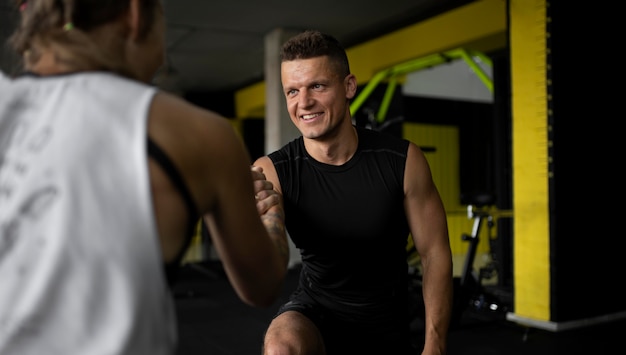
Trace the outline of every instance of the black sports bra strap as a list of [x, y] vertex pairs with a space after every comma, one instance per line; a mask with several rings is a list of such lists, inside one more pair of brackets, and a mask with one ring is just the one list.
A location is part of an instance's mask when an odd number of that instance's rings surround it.
[[197, 216], [197, 208], [189, 190], [183, 178], [176, 167], [171, 160], [160, 147], [149, 138], [148, 139], [148, 155], [152, 157], [161, 165], [181, 194], [186, 204], [191, 217], [194, 218], [194, 227], [195, 225], [195, 216]]
[[187, 234], [186, 240], [184, 246], [179, 253], [173, 263], [166, 265], [166, 275], [171, 286], [174, 281], [177, 268], [194, 234], [198, 220], [198, 212], [191, 194], [183, 178], [172, 161], [158, 145], [148, 137], [147, 141], [148, 145], [148, 155], [151, 157], [163, 168], [179, 191], [187, 207], [189, 218]]

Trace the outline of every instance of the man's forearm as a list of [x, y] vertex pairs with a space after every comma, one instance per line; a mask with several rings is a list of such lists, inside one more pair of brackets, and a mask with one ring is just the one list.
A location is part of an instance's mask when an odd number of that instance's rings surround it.
[[447, 346], [447, 336], [452, 310], [452, 267], [440, 264], [424, 266], [423, 294], [425, 309], [425, 345], [423, 354], [445, 354]]
[[260, 216], [269, 236], [277, 250], [282, 265], [287, 266], [289, 261], [289, 248], [286, 231], [284, 223], [284, 213], [276, 211], [276, 209], [271, 210]]

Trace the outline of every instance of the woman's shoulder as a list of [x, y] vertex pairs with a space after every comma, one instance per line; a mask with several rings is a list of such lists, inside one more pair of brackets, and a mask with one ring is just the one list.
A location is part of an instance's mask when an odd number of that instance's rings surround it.
[[242, 165], [247, 170], [249, 165], [249, 158], [245, 156], [245, 151], [233, 125], [224, 117], [213, 111], [208, 110], [193, 104], [178, 96], [164, 91], [158, 91], [154, 97], [148, 120], [148, 135], [169, 155], [176, 166], [180, 167], [181, 173], [189, 184], [190, 190], [196, 192], [200, 210], [206, 210], [208, 204], [205, 202], [211, 200], [217, 189], [222, 187], [231, 181], [233, 174], [240, 174]]
[[201, 134], [209, 134], [218, 135], [225, 131], [231, 131], [233, 127], [226, 118], [216, 112], [200, 107], [177, 95], [164, 91], [160, 90], [155, 93], [152, 105], [151, 117], [165, 124], [179, 127], [181, 129], [185, 128], [190, 129], [193, 136]]

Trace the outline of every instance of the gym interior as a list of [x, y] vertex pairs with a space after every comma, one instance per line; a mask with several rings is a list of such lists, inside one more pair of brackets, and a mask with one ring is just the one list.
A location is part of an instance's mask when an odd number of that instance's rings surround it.
[[[581, 18], [605, 15], [606, 9], [574, 8], [568, 4], [537, 0], [487, 0], [474, 2], [347, 49], [353, 72], [359, 81], [360, 91], [351, 106], [356, 124], [390, 132], [410, 139], [424, 149], [446, 208], [455, 267], [455, 277], [461, 279], [470, 272], [481, 285], [481, 301], [486, 295], [495, 299], [465, 313], [461, 321], [463, 332], [454, 327], [451, 342], [465, 344], [452, 346], [450, 354], [605, 353], [616, 341], [616, 329], [623, 329], [626, 316], [626, 293], [617, 281], [623, 268], [620, 258], [621, 249], [612, 222], [619, 220], [615, 208], [598, 205], [620, 195], [621, 172], [599, 168], [600, 157], [611, 155], [616, 144], [610, 118], [616, 116], [618, 99], [612, 100], [613, 93], [599, 88], [606, 77], [594, 75], [581, 51], [600, 50], [598, 42], [578, 39], [615, 35], [610, 20], [594, 26], [582, 25]], [[295, 135], [282, 101], [277, 72], [277, 58], [266, 58], [266, 80], [234, 92], [233, 123], [241, 132], [253, 159], [291, 139]], [[280, 30], [267, 36], [269, 42], [281, 43], [289, 34]], [[208, 256], [199, 237], [196, 259]], [[199, 99], [198, 104], [210, 107], [212, 102]], [[498, 312], [484, 311], [492, 305], [498, 306]], [[255, 333], [256, 346], [262, 335]]]
[[[352, 71], [359, 81], [359, 93], [351, 107], [356, 124], [387, 131], [413, 141], [424, 150], [446, 209], [456, 280], [473, 279], [473, 298], [450, 331], [449, 354], [612, 354], [626, 323], [626, 293], [620, 281], [623, 274], [621, 234], [615, 231], [624, 181], [617, 154], [620, 150], [617, 125], [623, 99], [616, 96], [615, 55], [608, 46], [617, 41], [616, 5], [540, 0], [477, 0], [347, 48]], [[259, 354], [263, 335], [272, 315], [296, 284], [299, 268], [295, 248], [283, 295], [270, 309], [253, 309], [240, 302], [229, 285], [201, 223], [182, 266], [181, 282], [175, 289], [182, 354]], [[183, 94], [188, 100], [226, 115], [241, 135], [253, 159], [284, 144], [296, 135], [286, 112], [278, 74], [279, 58], [268, 56], [265, 65], [265, 79], [232, 92], [229, 96], [195, 92]], [[267, 48], [278, 45], [292, 33], [279, 29], [266, 35]], [[417, 265], [419, 258], [406, 245], [410, 265]]]
[[[613, 130], [609, 124], [619, 101], [610, 99], [612, 92], [596, 90], [602, 80], [581, 62], [580, 42], [571, 39], [612, 34], [609, 22], [597, 27], [582, 26], [576, 15], [582, 15], [584, 10], [549, 1], [476, 1], [372, 40], [347, 49], [352, 71], [359, 81], [360, 92], [351, 105], [357, 124], [375, 126], [406, 137], [424, 149], [448, 214], [450, 238], [456, 262], [455, 273], [460, 275], [469, 245], [461, 236], [472, 231], [473, 218], [468, 218], [468, 205], [477, 204], [471, 199], [486, 194], [494, 196], [490, 206], [494, 225], [482, 229], [474, 263], [477, 270], [490, 261], [490, 254], [497, 256], [497, 275], [492, 282], [511, 292], [510, 321], [557, 332], [626, 317], [626, 293], [615, 283], [621, 264], [612, 221], [618, 221], [615, 208], [600, 208], [596, 186], [611, 190], [610, 196], [618, 196], [620, 171], [598, 169], [596, 163], [601, 156], [610, 156]], [[234, 125], [240, 130], [253, 159], [293, 134], [280, 91], [272, 63], [267, 64], [266, 80], [234, 92]], [[604, 14], [604, 9], [584, 9], [590, 15]], [[268, 34], [279, 42], [290, 33]], [[594, 41], [583, 41], [587, 49], [597, 45]], [[199, 103], [209, 107], [212, 102], [204, 101]], [[594, 192], [583, 193], [588, 185]]]

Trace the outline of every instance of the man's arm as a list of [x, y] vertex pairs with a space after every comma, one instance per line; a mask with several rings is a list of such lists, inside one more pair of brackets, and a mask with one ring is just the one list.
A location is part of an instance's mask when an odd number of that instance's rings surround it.
[[284, 210], [281, 196], [274, 187], [273, 183], [267, 179], [262, 167], [258, 166], [252, 166], [251, 171], [254, 184], [254, 188], [257, 210], [265, 227], [280, 253], [282, 259], [288, 264], [289, 258], [289, 248], [286, 236], [286, 232], [284, 222]]
[[421, 259], [423, 274], [423, 297], [425, 305], [425, 346], [422, 354], [434, 355], [446, 353], [447, 334], [449, 326], [452, 308], [452, 291], [453, 287], [452, 260], [445, 210], [439, 194], [433, 181], [427, 160], [419, 148], [411, 143], [409, 148], [404, 179], [405, 187], [405, 207], [413, 240]]
[[282, 192], [279, 180], [277, 174], [276, 170], [271, 159], [267, 156], [262, 156], [253, 163], [253, 167], [257, 167], [261, 169], [267, 180], [272, 183], [275, 190], [276, 191], [281, 194], [282, 198]]

